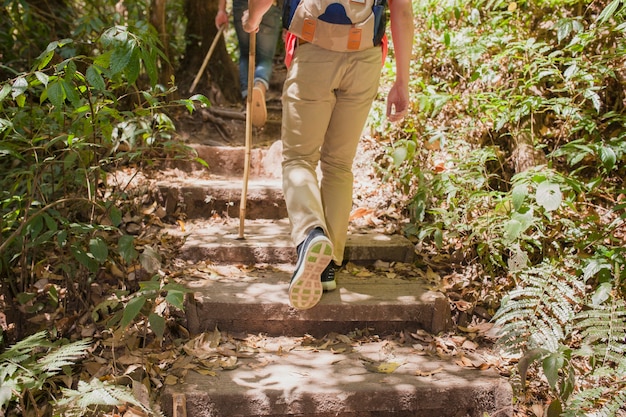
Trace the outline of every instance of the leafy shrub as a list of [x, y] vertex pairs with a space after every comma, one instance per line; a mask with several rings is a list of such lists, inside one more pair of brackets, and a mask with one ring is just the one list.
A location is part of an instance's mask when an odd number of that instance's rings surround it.
[[597, 2], [545, 1], [524, 2], [474, 1], [467, 3], [452, 1], [418, 3], [416, 16], [423, 29], [416, 34], [413, 101], [416, 111], [413, 119], [398, 127], [388, 126], [379, 135], [389, 137], [388, 160], [379, 166], [384, 176], [395, 179], [399, 189], [410, 194], [412, 201], [408, 208], [413, 220], [405, 232], [420, 242], [434, 244], [440, 252], [464, 253], [466, 263], [477, 259], [487, 274], [483, 282], [506, 282], [510, 291], [503, 298], [494, 322], [501, 328], [499, 347], [520, 357], [518, 375], [524, 383], [528, 371], [538, 364], [547, 380], [548, 415], [613, 415], [624, 402], [624, 326], [626, 217], [624, 199], [626, 117], [624, 113], [624, 46], [625, 8], [620, 0]]

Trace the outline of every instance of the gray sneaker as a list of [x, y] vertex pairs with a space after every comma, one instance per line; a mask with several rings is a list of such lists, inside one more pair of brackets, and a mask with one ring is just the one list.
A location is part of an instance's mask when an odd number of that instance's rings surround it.
[[297, 249], [298, 255], [298, 260], [289, 287], [289, 300], [291, 305], [296, 308], [302, 310], [308, 309], [313, 307], [320, 301], [323, 291], [321, 280], [322, 271], [331, 263], [333, 247], [331, 242], [325, 235], [321, 228], [315, 228], [309, 234], [303, 243], [299, 244]]

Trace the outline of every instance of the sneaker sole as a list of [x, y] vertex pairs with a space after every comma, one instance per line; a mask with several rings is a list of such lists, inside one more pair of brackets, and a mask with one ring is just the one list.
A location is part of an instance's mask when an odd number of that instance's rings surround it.
[[334, 280], [332, 281], [322, 281], [322, 287], [324, 292], [329, 292], [334, 290], [337, 288], [336, 281]]
[[323, 289], [321, 281], [321, 274], [332, 259], [332, 244], [328, 238], [324, 236], [318, 236], [311, 241], [308, 246], [302, 262], [297, 268], [297, 272], [290, 284], [289, 289], [289, 299], [291, 306], [302, 311], [314, 307], [321, 299], [323, 293]]
[[265, 125], [267, 117], [267, 111], [265, 102], [265, 98], [263, 92], [258, 87], [254, 87], [252, 93], [252, 124], [256, 127], [261, 127]]

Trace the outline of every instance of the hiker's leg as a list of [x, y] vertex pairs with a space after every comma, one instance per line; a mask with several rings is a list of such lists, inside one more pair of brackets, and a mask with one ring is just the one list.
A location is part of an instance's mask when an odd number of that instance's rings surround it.
[[249, 34], [244, 31], [241, 19], [244, 11], [248, 8], [248, 0], [233, 0], [233, 21], [238, 42], [239, 54], [239, 75], [241, 94], [243, 98], [247, 98], [247, 88], [249, 53]]
[[353, 176], [352, 167], [357, 147], [373, 101], [377, 94], [380, 76], [382, 59], [380, 47], [363, 51], [346, 53], [347, 64], [340, 84], [336, 91], [336, 102], [321, 151], [321, 167], [322, 173], [321, 192], [325, 218], [329, 236], [334, 248], [333, 259], [338, 265], [342, 264], [345, 247], [350, 214], [352, 207]]
[[327, 51], [310, 44], [306, 44], [298, 47], [284, 83], [282, 99], [283, 109], [282, 130], [283, 152], [283, 189], [288, 213], [292, 228], [292, 237], [295, 244], [302, 242], [310, 230], [317, 226], [327, 229], [316, 170], [320, 157], [320, 149], [336, 100], [334, 90], [338, 86], [341, 54]]
[[279, 8], [273, 5], [264, 15], [260, 25], [259, 30], [256, 35], [256, 44], [255, 67], [254, 81], [263, 83], [268, 91], [273, 67], [273, 61], [279, 36], [282, 30], [281, 21], [281, 12]]

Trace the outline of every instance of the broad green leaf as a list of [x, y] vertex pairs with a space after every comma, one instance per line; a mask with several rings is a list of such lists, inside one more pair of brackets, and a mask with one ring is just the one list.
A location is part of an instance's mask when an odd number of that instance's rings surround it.
[[528, 194], [528, 187], [525, 185], [517, 185], [511, 190], [513, 207], [515, 211], [519, 211], [523, 204], [525, 199]]
[[124, 235], [119, 238], [118, 245], [118, 250], [120, 255], [127, 264], [137, 258], [138, 254], [134, 246], [134, 237], [131, 235]]
[[58, 230], [58, 226], [56, 220], [53, 218], [47, 213], [43, 213], [43, 215], [42, 216], [48, 229], [49, 230], [55, 232]]
[[611, 271], [611, 265], [607, 262], [602, 260], [596, 259], [591, 259], [586, 265], [583, 270], [583, 276], [584, 282], [595, 276], [601, 271], [605, 269]]
[[406, 147], [402, 146], [395, 148], [392, 154], [392, 159], [395, 166], [398, 167], [405, 161], [406, 161], [408, 155], [408, 151]]
[[154, 86], [158, 80], [158, 69], [156, 65], [157, 61], [157, 57], [155, 52], [153, 48], [148, 49], [141, 49], [141, 57], [147, 74], [150, 80], [150, 85]]
[[518, 364], [518, 368], [521, 380], [525, 387], [526, 381], [527, 372], [529, 368], [535, 361], [539, 360], [547, 354], [550, 353], [546, 350], [541, 348], [536, 348], [527, 352], [519, 359]]
[[562, 200], [562, 194], [560, 188], [557, 184], [552, 183], [545, 181], [538, 185], [535, 197], [538, 205], [542, 206], [546, 211], [553, 211], [559, 208], [561, 204]]
[[555, 352], [543, 359], [542, 363], [542, 367], [547, 380], [551, 388], [554, 390], [558, 382], [559, 374], [559, 370], [563, 367], [564, 359], [559, 352]]
[[511, 242], [519, 238], [523, 230], [522, 224], [518, 220], [512, 219], [504, 223], [504, 237], [506, 241]]
[[182, 311], [184, 311], [184, 293], [180, 291], [176, 291], [172, 290], [173, 291], [168, 291], [166, 298], [165, 298], [168, 303]]
[[8, 84], [4, 84], [0, 90], [0, 101], [4, 100], [12, 90], [11, 86]]
[[610, 298], [613, 288], [612, 284], [608, 282], [604, 282], [599, 285], [596, 289], [591, 298], [592, 305], [596, 306], [600, 305]]
[[71, 250], [75, 258], [91, 272], [94, 273], [98, 270], [99, 266], [98, 262], [92, 257], [80, 248], [73, 246]]
[[158, 339], [162, 339], [164, 334], [165, 328], [165, 319], [159, 315], [155, 313], [150, 313], [148, 319], [150, 327], [157, 337]]
[[69, 82], [64, 77], [61, 81], [63, 88], [66, 97], [69, 101], [74, 107], [78, 107], [80, 104], [80, 97], [73, 83]]
[[133, 54], [133, 48], [126, 44], [118, 47], [114, 49], [111, 56], [110, 65], [110, 69], [113, 74], [117, 74], [126, 69], [130, 61]]
[[118, 207], [114, 206], [111, 206], [108, 211], [110, 220], [112, 225], [117, 227], [121, 224], [122, 220], [122, 215], [121, 211]]
[[602, 146], [599, 150], [599, 156], [605, 169], [610, 172], [615, 166], [617, 159], [615, 152], [612, 147], [606, 146]]
[[587, 99], [591, 101], [593, 106], [595, 110], [599, 113], [601, 109], [602, 101], [600, 97], [594, 90], [590, 89], [587, 89], [583, 91], [583, 96]]
[[104, 80], [99, 71], [92, 65], [87, 69], [86, 74], [86, 78], [89, 84], [95, 89], [100, 91], [104, 91], [106, 89], [106, 85]]
[[158, 291], [161, 287], [161, 283], [160, 283], [158, 275], [154, 276], [152, 279], [148, 281], [144, 281], [140, 282], [140, 289], [145, 292], [153, 292]]
[[127, 78], [128, 84], [134, 84], [138, 78], [140, 70], [141, 65], [140, 56], [140, 52], [137, 48], [133, 48], [131, 54], [130, 59], [124, 69], [124, 72]]
[[558, 417], [562, 415], [563, 411], [561, 402], [557, 399], [556, 398], [551, 401], [551, 402], [548, 408], [547, 413], [547, 417]]
[[47, 86], [50, 78], [48, 75], [40, 71], [36, 71], [35, 74], [36, 77], [42, 85]]
[[12, 95], [13, 99], [17, 98], [18, 96], [23, 95], [26, 91], [28, 87], [28, 82], [25, 77], [21, 76], [16, 79], [12, 85]]
[[566, 69], [563, 74], [564, 78], [567, 79], [568, 79], [575, 75], [578, 71], [578, 67], [576, 63], [573, 63], [573, 64], [566, 68]]
[[108, 259], [108, 247], [105, 241], [101, 237], [97, 237], [91, 239], [89, 244], [90, 252], [93, 256], [98, 262], [103, 263]]
[[123, 311], [122, 319], [119, 325], [123, 328], [126, 328], [139, 314], [146, 301], [146, 297], [142, 296], [137, 296], [139, 297], [132, 298], [125, 307]]
[[58, 79], [57, 81], [53, 82], [47, 87], [46, 92], [47, 90], [47, 95], [51, 103], [56, 107], [60, 108], [63, 106], [66, 96], [63, 88], [61, 83]]

